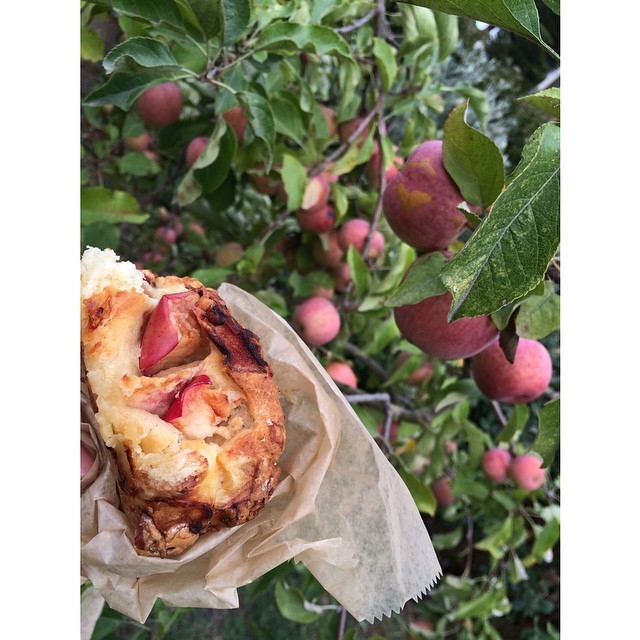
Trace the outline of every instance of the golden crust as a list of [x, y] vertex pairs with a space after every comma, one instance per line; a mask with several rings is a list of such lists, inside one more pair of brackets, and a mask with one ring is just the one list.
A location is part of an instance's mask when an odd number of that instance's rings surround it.
[[[142, 290], [120, 290], [109, 283], [83, 300], [82, 339], [83, 356], [101, 434], [113, 455], [122, 505], [134, 528], [133, 543], [139, 555], [174, 557], [190, 547], [204, 533], [242, 524], [256, 516], [268, 501], [279, 480], [280, 470], [276, 464], [285, 446], [284, 417], [271, 367], [265, 362], [258, 337], [235, 320], [216, 291], [191, 278], [159, 277], [145, 270]], [[160, 304], [165, 315], [161, 321], [149, 319], [161, 315]]]

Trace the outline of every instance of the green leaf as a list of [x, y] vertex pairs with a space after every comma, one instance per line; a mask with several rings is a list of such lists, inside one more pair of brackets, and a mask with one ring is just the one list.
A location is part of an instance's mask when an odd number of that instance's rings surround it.
[[320, 616], [320, 612], [308, 610], [305, 606], [305, 600], [303, 594], [297, 589], [288, 586], [283, 579], [279, 579], [276, 583], [275, 588], [275, 598], [276, 604], [281, 615], [286, 618], [295, 622], [305, 624], [315, 622]]
[[446, 169], [458, 186], [465, 200], [471, 204], [480, 205], [485, 210], [493, 203], [501, 192], [505, 181], [504, 163], [499, 149], [489, 138], [465, 123], [465, 114], [469, 105], [461, 104], [453, 110], [445, 122], [443, 141], [443, 161]]
[[97, 187], [86, 187], [81, 190], [81, 225], [89, 225], [101, 222], [113, 224], [124, 222], [139, 224], [148, 219], [149, 215], [145, 213], [140, 213], [138, 203], [134, 196], [126, 192]]
[[304, 298], [310, 297], [314, 294], [314, 290], [319, 286], [331, 289], [333, 288], [333, 282], [331, 276], [325, 271], [312, 271], [303, 275], [297, 271], [293, 271], [286, 282], [290, 286], [295, 297]]
[[229, 171], [236, 147], [236, 140], [235, 136], [224, 120], [219, 118], [207, 144], [202, 153], [185, 175], [177, 189], [177, 201], [180, 206], [185, 206], [195, 201], [203, 194], [215, 191], [225, 179]]
[[535, 151], [527, 152], [531, 158], [524, 168], [517, 169], [518, 175], [494, 203], [488, 216], [461, 250], [442, 270], [441, 280], [454, 297], [448, 320], [490, 314], [527, 293], [541, 281], [551, 260], [558, 250], [560, 229], [560, 201], [559, 158], [560, 131], [555, 123], [542, 124], [540, 135], [535, 136]]
[[193, 76], [189, 71], [165, 68], [161, 70], [155, 69], [133, 73], [129, 72], [115, 73], [104, 83], [91, 92], [86, 98], [84, 104], [91, 106], [97, 106], [112, 104], [126, 111], [129, 110], [139, 95], [147, 89], [162, 83]]
[[491, 445], [491, 440], [487, 433], [485, 432], [469, 420], [464, 420], [464, 427], [468, 443], [469, 459], [475, 463], [479, 462], [483, 455], [485, 450]]
[[122, 173], [138, 176], [145, 176], [154, 175], [160, 172], [161, 168], [158, 162], [145, 156], [143, 152], [128, 152], [118, 160], [118, 170]]
[[541, 456], [543, 460], [543, 467], [547, 467], [552, 463], [560, 442], [560, 399], [558, 398], [545, 404], [538, 412], [538, 432], [531, 448]]
[[118, 225], [112, 224], [105, 222], [99, 222], [81, 227], [81, 247], [92, 246], [101, 249], [105, 249], [110, 248], [117, 251], [120, 239], [120, 229]]
[[510, 514], [504, 521], [493, 533], [474, 544], [475, 548], [489, 552], [495, 559], [501, 559], [508, 550], [507, 543], [511, 537], [513, 532], [513, 518]]
[[247, 0], [219, 0], [219, 3], [222, 16], [222, 45], [227, 46], [236, 43], [246, 32], [248, 28], [251, 16], [251, 3]]
[[266, 172], [270, 172], [273, 159], [273, 151], [275, 143], [275, 126], [273, 113], [267, 99], [257, 93], [241, 91], [235, 94], [238, 100], [242, 106], [247, 118], [248, 123], [254, 135], [259, 141], [264, 154], [263, 160]]
[[396, 49], [380, 38], [374, 36], [373, 43], [373, 54], [377, 64], [382, 82], [383, 91], [388, 91], [393, 83], [397, 75], [398, 68], [396, 60]]
[[287, 211], [295, 211], [299, 209], [301, 204], [307, 182], [307, 176], [305, 167], [293, 156], [289, 154], [282, 154], [282, 165], [281, 174], [285, 191], [287, 195]]
[[477, 597], [466, 601], [460, 605], [453, 615], [453, 619], [460, 620], [467, 618], [475, 618], [487, 616], [506, 598], [506, 588], [502, 584], [498, 587], [489, 586], [489, 590]]
[[230, 275], [235, 272], [233, 268], [214, 266], [196, 270], [190, 276], [201, 282], [205, 286], [214, 288], [219, 286], [228, 279]]
[[342, 36], [329, 27], [296, 23], [281, 22], [277, 21], [267, 26], [259, 35], [254, 50], [256, 51], [265, 50], [278, 51], [282, 53], [296, 53], [301, 50], [322, 55], [336, 55], [344, 57], [350, 57], [349, 46]]
[[108, 74], [118, 71], [128, 71], [135, 72], [142, 68], [166, 67], [179, 69], [178, 64], [170, 50], [163, 42], [147, 37], [135, 37], [126, 40], [113, 48], [103, 60], [103, 67]]
[[523, 430], [527, 423], [529, 418], [530, 412], [528, 405], [524, 404], [514, 405], [512, 409], [506, 424], [496, 438], [497, 442], [510, 442], [516, 433]]
[[415, 304], [427, 298], [447, 292], [440, 279], [440, 274], [446, 262], [446, 258], [440, 252], [436, 252], [417, 260], [412, 266], [405, 279], [398, 288], [387, 300], [385, 304], [388, 307], [396, 307], [411, 304]]
[[435, 11], [433, 13], [437, 29], [439, 43], [437, 60], [441, 62], [447, 58], [455, 49], [458, 39], [459, 33], [457, 16], [451, 15], [443, 12]]
[[546, 281], [543, 295], [529, 296], [519, 306], [519, 310], [516, 320], [516, 331], [519, 336], [530, 339], [538, 340], [543, 338], [559, 328], [560, 324], [560, 296], [555, 293], [553, 283]]
[[218, 0], [177, 0], [177, 4], [182, 7], [184, 12], [188, 17], [190, 23], [201, 34], [203, 43], [219, 34], [220, 29], [220, 20], [221, 2]]
[[368, 292], [371, 282], [371, 277], [369, 269], [360, 254], [352, 244], [347, 250], [346, 259], [348, 265], [351, 278], [354, 284], [357, 296], [361, 298]]
[[560, 537], [560, 523], [558, 519], [554, 517], [542, 528], [538, 534], [531, 550], [531, 557], [540, 558], [550, 549], [552, 549]]
[[281, 93], [270, 96], [270, 104], [274, 117], [276, 132], [280, 133], [294, 140], [298, 145], [302, 146], [307, 133], [307, 128], [303, 120], [302, 112], [298, 103], [294, 95], [288, 92], [281, 92]]
[[538, 285], [525, 295], [518, 298], [512, 302], [491, 314], [492, 319], [500, 331], [506, 328], [510, 320], [513, 313], [525, 299], [531, 296], [543, 295], [545, 290], [545, 283], [543, 279]]
[[170, 0], [163, 0], [161, 3], [156, 0], [137, 0], [133, 2], [130, 0], [99, 0], [98, 4], [113, 8], [118, 14], [132, 17], [141, 18], [153, 24], [166, 23], [180, 28], [184, 27], [184, 20], [180, 11], [174, 2]]
[[389, 458], [395, 468], [407, 487], [414, 500], [419, 511], [432, 516], [435, 514], [437, 507], [437, 501], [430, 487], [421, 482], [415, 475], [406, 469], [400, 458], [390, 454]]
[[520, 98], [518, 100], [532, 105], [544, 111], [554, 117], [560, 120], [560, 88], [553, 87], [534, 94]]
[[559, 16], [560, 14], [560, 0], [542, 0], [546, 6]]
[[99, 35], [88, 27], [81, 27], [81, 49], [80, 47], [81, 58], [93, 62], [97, 62], [101, 60], [104, 54], [104, 44]]
[[497, 0], [490, 2], [482, 0], [406, 0], [411, 4], [431, 8], [431, 9], [488, 23], [495, 26], [501, 27], [525, 37], [543, 46], [547, 52], [555, 58], [559, 59], [558, 54], [541, 39], [539, 15], [534, 0]]

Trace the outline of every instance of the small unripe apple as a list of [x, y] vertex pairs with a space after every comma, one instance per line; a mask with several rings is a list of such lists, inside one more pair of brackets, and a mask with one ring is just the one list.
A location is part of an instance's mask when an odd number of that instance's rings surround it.
[[350, 387], [357, 388], [358, 384], [357, 378], [353, 369], [349, 364], [337, 361], [332, 361], [327, 364], [325, 368], [330, 377], [336, 382]]
[[505, 449], [497, 447], [488, 450], [484, 455], [482, 461], [483, 468], [486, 475], [495, 482], [503, 483], [508, 481], [509, 469], [512, 458], [509, 452]]
[[464, 199], [455, 183], [446, 171], [442, 159], [442, 140], [430, 140], [419, 145], [410, 155], [402, 168], [388, 183], [383, 194], [383, 211], [392, 230], [404, 242], [421, 251], [430, 251], [444, 249], [461, 235], [466, 223], [466, 216], [456, 208]]
[[215, 263], [217, 266], [224, 267], [236, 262], [244, 253], [244, 247], [238, 242], [228, 242], [219, 247], [215, 254]]
[[242, 145], [244, 142], [244, 133], [247, 122], [247, 118], [244, 111], [240, 105], [236, 105], [222, 114], [222, 117], [234, 131], [239, 144]]
[[335, 218], [334, 208], [327, 204], [320, 208], [316, 208], [308, 212], [300, 210], [296, 213], [296, 218], [301, 230], [316, 233], [324, 233], [330, 230], [333, 226]]
[[490, 345], [471, 360], [471, 375], [482, 393], [491, 399], [510, 404], [522, 404], [531, 402], [539, 397], [548, 388], [552, 375], [552, 359], [546, 347], [539, 341], [520, 338], [516, 350], [513, 365], [507, 360], [498, 342]]
[[526, 490], [534, 490], [540, 487], [544, 483], [547, 472], [542, 467], [542, 461], [536, 455], [530, 454], [524, 454], [515, 457], [512, 461], [509, 468], [509, 474], [519, 487]]
[[313, 246], [313, 254], [314, 258], [319, 265], [333, 270], [339, 266], [345, 253], [339, 243], [337, 231], [331, 231], [324, 237], [324, 241], [319, 239]]
[[[345, 222], [338, 231], [338, 240], [342, 249], [346, 252], [349, 246], [354, 246], [359, 253], [363, 252], [366, 240], [371, 228], [370, 224], [367, 220], [360, 218], [354, 218]], [[380, 231], [376, 230], [373, 234], [368, 257], [374, 260], [383, 253], [385, 244], [384, 237]]]
[[190, 168], [201, 155], [208, 143], [209, 138], [205, 136], [200, 136], [191, 140], [187, 146], [185, 154], [187, 164]]
[[170, 82], [166, 82], [153, 87], [143, 92], [137, 100], [137, 109], [142, 119], [148, 126], [155, 127], [163, 127], [177, 122], [181, 113], [183, 104], [181, 91], [177, 84]]
[[131, 150], [136, 151], [146, 151], [151, 149], [153, 142], [153, 138], [150, 133], [146, 132], [137, 136], [129, 137], [124, 139], [124, 143], [125, 147]]
[[431, 488], [438, 504], [442, 506], [447, 506], [455, 502], [456, 498], [452, 491], [449, 477], [443, 476], [432, 483]]
[[338, 335], [341, 325], [340, 315], [330, 300], [322, 297], [311, 297], [300, 304], [295, 310], [292, 317], [292, 324], [304, 341], [310, 345], [318, 346], [328, 343]]

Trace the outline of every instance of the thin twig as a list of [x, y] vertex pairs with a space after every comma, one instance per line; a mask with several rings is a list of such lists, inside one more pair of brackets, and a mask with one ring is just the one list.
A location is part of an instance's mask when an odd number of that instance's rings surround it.
[[498, 418], [500, 422], [503, 427], [507, 425], [507, 420], [498, 402], [492, 399], [491, 403]]
[[346, 608], [342, 607], [340, 614], [339, 625], [337, 637], [337, 640], [343, 640], [346, 626], [347, 614]]
[[471, 516], [467, 516], [467, 556], [464, 570], [461, 577], [465, 578], [469, 576], [471, 572], [473, 556], [473, 535], [474, 529], [473, 520]]
[[336, 28], [335, 31], [342, 34], [350, 32], [356, 30], [371, 20], [378, 12], [378, 7], [372, 9], [366, 14], [362, 17], [351, 24], [343, 27]]

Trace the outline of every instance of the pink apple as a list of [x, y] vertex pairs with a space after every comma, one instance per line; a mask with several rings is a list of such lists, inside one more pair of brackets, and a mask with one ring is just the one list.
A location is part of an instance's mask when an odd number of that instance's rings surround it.
[[157, 127], [163, 127], [174, 123], [178, 120], [182, 110], [183, 103], [181, 90], [178, 85], [172, 82], [166, 82], [153, 87], [143, 92], [137, 100], [137, 109], [142, 119], [148, 126]]
[[239, 144], [242, 145], [244, 142], [244, 133], [247, 123], [247, 118], [244, 111], [240, 105], [236, 105], [222, 114], [222, 117], [234, 131]]
[[310, 345], [318, 346], [328, 343], [338, 335], [341, 325], [340, 315], [331, 301], [322, 297], [311, 297], [300, 304], [295, 310], [292, 317], [292, 322], [294, 327], [305, 342]]
[[404, 242], [421, 251], [430, 251], [444, 249], [460, 236], [466, 224], [466, 216], [456, 208], [464, 200], [457, 186], [446, 171], [442, 159], [442, 141], [430, 140], [419, 145], [410, 155], [401, 170], [388, 183], [383, 195], [383, 211], [392, 230]]
[[333, 226], [335, 218], [334, 208], [327, 204], [319, 208], [315, 208], [308, 212], [301, 210], [296, 213], [296, 218], [301, 230], [314, 233], [327, 233]]
[[510, 453], [505, 449], [496, 447], [488, 450], [483, 456], [482, 463], [485, 473], [489, 478], [495, 482], [503, 483], [507, 481], [509, 468], [512, 459]]
[[509, 470], [509, 474], [519, 487], [526, 490], [534, 490], [540, 487], [544, 483], [547, 472], [542, 467], [542, 462], [536, 455], [530, 454], [524, 454], [515, 457], [511, 463]]
[[328, 202], [330, 193], [329, 183], [324, 175], [321, 174], [312, 178], [307, 182], [300, 207], [300, 212], [305, 213], [311, 213], [326, 206]]
[[331, 269], [337, 268], [340, 264], [344, 255], [344, 251], [340, 246], [338, 238], [338, 232], [334, 230], [329, 232], [324, 238], [324, 242], [319, 239], [313, 246], [313, 255], [317, 263], [321, 266]]
[[187, 165], [191, 167], [201, 155], [208, 143], [209, 138], [205, 136], [200, 136], [191, 140], [188, 145], [185, 153]]
[[153, 137], [147, 131], [137, 136], [129, 137], [124, 139], [124, 145], [129, 149], [135, 151], [145, 151], [150, 150], [153, 143]]
[[325, 368], [330, 377], [336, 382], [350, 387], [357, 388], [358, 384], [357, 378], [353, 369], [350, 365], [344, 362], [336, 361], [332, 361], [327, 364]]
[[443, 476], [432, 483], [431, 488], [438, 504], [442, 506], [447, 506], [456, 501], [456, 496], [453, 494], [449, 477]]
[[[363, 252], [367, 237], [369, 235], [371, 227], [369, 221], [361, 218], [354, 218], [345, 222], [338, 231], [338, 240], [342, 249], [346, 252], [349, 246], [354, 246], [359, 253]], [[374, 260], [383, 253], [385, 244], [384, 237], [380, 231], [376, 230], [373, 234], [368, 257]]]
[[513, 365], [508, 361], [498, 342], [492, 344], [474, 357], [471, 363], [472, 376], [478, 387], [487, 397], [504, 403], [515, 404], [529, 403], [541, 396], [549, 385], [552, 375], [552, 362], [550, 354], [544, 345], [538, 341], [520, 338], [517, 346]]

